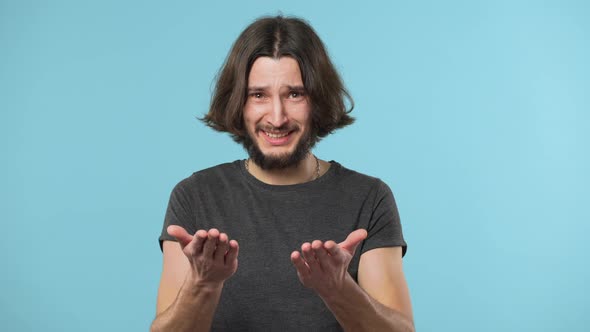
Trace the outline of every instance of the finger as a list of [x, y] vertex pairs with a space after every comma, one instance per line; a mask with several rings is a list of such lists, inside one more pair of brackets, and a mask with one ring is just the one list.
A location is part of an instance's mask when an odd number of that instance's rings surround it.
[[175, 225], [171, 225], [167, 227], [167, 233], [178, 241], [181, 246], [181, 248], [183, 248], [191, 242], [193, 238], [183, 227]]
[[367, 237], [367, 231], [363, 229], [357, 229], [349, 234], [345, 240], [339, 244], [340, 248], [347, 251], [352, 255], [356, 249], [359, 244]]
[[218, 243], [218, 239], [220, 234], [218, 230], [214, 228], [208, 231], [208, 236], [206, 241], [203, 247], [203, 255], [206, 257], [213, 258], [214, 252], [215, 254], [216, 247]]
[[336, 242], [330, 240], [325, 243], [324, 242], [324, 247], [328, 254], [333, 257], [336, 257], [341, 254], [340, 250], [339, 245], [335, 243]]
[[301, 250], [303, 257], [305, 260], [308, 266], [312, 269], [316, 266], [317, 266], [317, 261], [311, 248], [311, 244], [306, 242], [301, 246]]
[[292, 262], [300, 276], [307, 276], [310, 272], [309, 268], [305, 262], [301, 255], [298, 251], [293, 251], [290, 257]]
[[193, 242], [188, 246], [190, 250], [193, 255], [198, 255], [202, 253], [204, 243], [206, 242], [207, 238], [207, 231], [203, 230], [199, 230], [194, 234], [193, 238]]
[[229, 247], [229, 240], [227, 234], [223, 233], [222, 232], [219, 236], [218, 244], [214, 254], [214, 259], [222, 263], [224, 262], [226, 253], [228, 251]]
[[318, 240], [316, 240], [312, 242], [312, 249], [317, 260], [321, 267], [323, 261], [325, 261], [328, 256], [328, 254], [326, 250], [323, 245], [322, 241]]
[[237, 241], [232, 239], [229, 243], [229, 249], [225, 257], [225, 262], [226, 264], [230, 264], [236, 260], [238, 256], [239, 252], [239, 245]]

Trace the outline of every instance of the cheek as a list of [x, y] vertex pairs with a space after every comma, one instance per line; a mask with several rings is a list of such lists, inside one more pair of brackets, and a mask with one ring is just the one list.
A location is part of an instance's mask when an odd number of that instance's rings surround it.
[[248, 126], [254, 123], [255, 123], [257, 115], [256, 117], [256, 109], [250, 106], [246, 106], [244, 109], [243, 114], [244, 123]]
[[247, 104], [244, 108], [243, 117], [244, 115], [244, 120], [247, 122], [257, 122], [261, 120], [261, 119], [264, 115], [266, 111], [265, 107], [262, 105], [257, 105]]
[[263, 118], [263, 113], [255, 109], [257, 108], [251, 108], [247, 110], [245, 108], [244, 110], [243, 119], [245, 128], [247, 132], [251, 135], [255, 135], [256, 131], [256, 126], [261, 123], [261, 122]]
[[311, 124], [312, 118], [310, 110], [306, 107], [304, 108], [298, 109], [296, 113], [295, 111], [292, 116], [295, 119], [300, 123], [305, 125], [309, 125]]

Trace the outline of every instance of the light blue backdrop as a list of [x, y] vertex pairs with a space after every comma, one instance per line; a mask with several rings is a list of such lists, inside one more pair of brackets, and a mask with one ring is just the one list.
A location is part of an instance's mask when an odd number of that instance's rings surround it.
[[153, 317], [162, 256], [157, 243], [170, 190], [176, 183], [196, 170], [246, 156], [227, 136], [213, 132], [194, 119], [207, 110], [214, 75], [239, 32], [257, 16], [281, 12], [307, 18], [323, 38], [356, 102], [357, 123], [325, 139], [315, 150], [319, 156], [383, 179], [394, 189], [409, 247], [404, 263], [413, 303], [418, 331], [586, 331], [590, 325], [589, 253], [590, 87], [590, 7], [586, 1], [390, 1], [386, 2], [284, 1], [199, 2], [195, 1], [1, 1], [0, 6], [0, 48], [1, 216], [0, 329], [4, 331], [146, 331]]

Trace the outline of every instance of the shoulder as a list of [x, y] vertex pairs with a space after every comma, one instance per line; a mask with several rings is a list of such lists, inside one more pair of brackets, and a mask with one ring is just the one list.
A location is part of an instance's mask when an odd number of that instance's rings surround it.
[[198, 188], [208, 187], [218, 185], [221, 183], [230, 181], [236, 181], [239, 177], [241, 160], [237, 160], [235, 161], [221, 164], [193, 172], [191, 175], [183, 179], [176, 184], [173, 191], [192, 191]]
[[347, 168], [339, 163], [331, 160], [332, 167], [334, 168], [336, 182], [341, 186], [347, 188], [352, 188], [360, 192], [369, 192], [379, 194], [383, 194], [391, 191], [388, 185], [378, 177], [366, 174]]

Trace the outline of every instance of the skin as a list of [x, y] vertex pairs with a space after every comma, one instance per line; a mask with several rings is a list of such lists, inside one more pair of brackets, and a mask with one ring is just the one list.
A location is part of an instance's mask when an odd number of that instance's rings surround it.
[[307, 242], [301, 245], [301, 252], [297, 251], [292, 252], [291, 256], [291, 260], [296, 268], [298, 276], [303, 285], [316, 291], [321, 296], [327, 297], [333, 294], [341, 292], [347, 280], [350, 276], [346, 270], [353, 256], [357, 246], [367, 237], [367, 231], [360, 229], [350, 233], [346, 240], [338, 244], [331, 240], [324, 243], [320, 240], [316, 240], [311, 243]]
[[163, 270], [157, 300], [157, 314], [150, 331], [209, 331], [214, 313], [220, 297], [224, 282], [236, 272], [238, 265], [239, 244], [234, 240], [230, 240], [226, 233], [220, 233], [217, 229], [199, 230], [193, 235], [188, 234], [185, 229], [179, 226], [169, 226], [166, 231], [179, 242], [165, 241], [163, 245], [164, 259]]
[[359, 283], [357, 284], [347, 270], [355, 251], [358, 246], [367, 236], [367, 232], [363, 229], [353, 231], [343, 242], [337, 244], [331, 240], [324, 242], [319, 240], [303, 243], [300, 251], [294, 251], [291, 255], [291, 260], [303, 285], [314, 290], [332, 312], [345, 331], [414, 331], [412, 312], [409, 294], [401, 266], [401, 247], [374, 249], [363, 254], [360, 259], [358, 277]]
[[[282, 57], [278, 59], [267, 57], [260, 57], [254, 62], [248, 78], [248, 97], [244, 109], [244, 123], [248, 133], [258, 146], [262, 153], [271, 158], [280, 158], [293, 153], [297, 145], [311, 131], [311, 108], [309, 100], [305, 92], [303, 82], [297, 61], [290, 57]], [[280, 169], [263, 170], [253, 162], [250, 163], [250, 172], [260, 180], [269, 184], [280, 185], [297, 184], [313, 179], [316, 166], [315, 158], [309, 153], [298, 165]], [[271, 131], [277, 133], [284, 133], [289, 132], [291, 137], [287, 144], [279, 145], [272, 145], [265, 138], [264, 131]], [[320, 172], [325, 172], [329, 167], [329, 163], [321, 161]]]
[[[401, 247], [373, 249], [362, 254], [360, 258], [357, 284], [347, 271], [348, 267], [357, 247], [367, 236], [367, 231], [360, 229], [353, 232], [342, 242], [316, 240], [303, 243], [299, 251], [293, 251], [290, 258], [302, 284], [318, 294], [346, 331], [414, 331], [409, 293], [403, 272]], [[226, 234], [214, 229], [197, 231], [194, 235], [189, 235], [181, 226], [171, 226], [166, 230], [179, 242], [163, 241], [163, 268], [157, 303], [157, 315], [151, 327], [151, 331], [208, 331], [225, 281], [233, 275], [238, 267], [239, 244]], [[310, 102], [302, 89], [303, 85], [298, 64], [294, 59], [287, 57], [277, 59], [262, 57], [255, 61], [249, 75], [249, 94], [244, 110], [244, 122], [249, 134], [266, 156], [280, 159], [292, 153], [299, 142], [309, 132], [311, 125]], [[269, 184], [282, 185], [301, 183], [314, 180], [316, 163], [313, 155], [308, 154], [299, 164], [281, 169], [263, 169], [251, 161], [249, 169], [252, 175]], [[285, 144], [274, 145], [265, 140], [264, 131], [279, 133], [289, 132], [290, 138]], [[325, 173], [330, 164], [321, 160], [321, 174]]]

